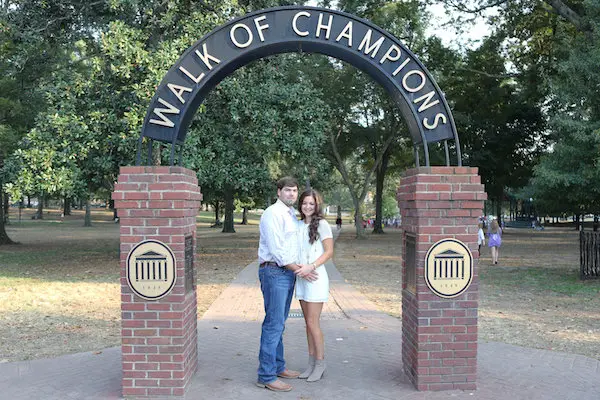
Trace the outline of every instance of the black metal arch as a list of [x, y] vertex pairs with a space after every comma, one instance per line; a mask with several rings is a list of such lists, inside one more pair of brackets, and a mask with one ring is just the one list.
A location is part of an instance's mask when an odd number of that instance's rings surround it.
[[175, 148], [184, 144], [188, 126], [207, 94], [222, 80], [237, 69], [256, 59], [287, 52], [303, 52], [324, 54], [345, 61], [367, 73], [387, 90], [398, 105], [409, 128], [415, 149], [416, 164], [419, 165], [418, 145], [423, 145], [425, 165], [429, 167], [429, 153], [428, 144], [444, 141], [446, 164], [451, 165], [447, 140], [454, 140], [458, 166], [462, 165], [459, 139], [451, 112], [443, 93], [429, 72], [411, 51], [392, 35], [368, 21], [340, 11], [314, 7], [286, 6], [257, 11], [235, 19], [217, 28], [191, 46], [170, 69], [163, 79], [150, 103], [143, 125], [138, 145], [137, 165], [141, 163], [142, 143], [144, 137], [148, 138], [148, 162], [151, 158], [153, 140], [171, 144], [171, 165], [175, 158]]

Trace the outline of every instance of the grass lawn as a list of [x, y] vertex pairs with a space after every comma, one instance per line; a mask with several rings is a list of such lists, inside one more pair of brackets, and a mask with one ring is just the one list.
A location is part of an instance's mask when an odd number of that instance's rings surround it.
[[[78, 210], [61, 221], [59, 210], [50, 210], [43, 220], [30, 220], [31, 209], [26, 211], [21, 222], [16, 221], [16, 213], [12, 213], [8, 234], [21, 245], [0, 247], [0, 362], [40, 358], [82, 351], [99, 350], [120, 344], [119, 225], [112, 222], [112, 213], [102, 209], [93, 209], [93, 227], [83, 228], [83, 213]], [[578, 278], [578, 234], [566, 228], [549, 228], [541, 232], [524, 229], [506, 229], [498, 266], [491, 266], [488, 248], [483, 249], [479, 270], [480, 286], [479, 340], [491, 340], [532, 347], [566, 351], [600, 359], [600, 280], [581, 282]], [[354, 240], [354, 229], [346, 223], [336, 246], [336, 264], [345, 279], [362, 291], [383, 311], [401, 317], [400, 230], [388, 229], [386, 235], [371, 235], [365, 240]], [[223, 234], [219, 228], [209, 228], [214, 221], [213, 213], [201, 212], [197, 219], [198, 247], [198, 315], [202, 315], [242, 268], [256, 258], [259, 215], [249, 214], [249, 225], [241, 226], [241, 215], [236, 215], [236, 233]]]

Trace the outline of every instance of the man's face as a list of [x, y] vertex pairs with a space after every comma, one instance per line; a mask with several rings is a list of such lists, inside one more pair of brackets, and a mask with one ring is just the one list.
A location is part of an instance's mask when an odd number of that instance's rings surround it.
[[295, 203], [297, 199], [298, 195], [298, 188], [295, 186], [291, 187], [287, 186], [286, 186], [281, 189], [278, 189], [277, 193], [278, 197], [283, 203], [289, 207], [293, 206]]

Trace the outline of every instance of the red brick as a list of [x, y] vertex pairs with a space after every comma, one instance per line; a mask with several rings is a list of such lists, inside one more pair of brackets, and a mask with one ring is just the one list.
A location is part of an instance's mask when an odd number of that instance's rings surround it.
[[466, 366], [467, 364], [467, 359], [463, 358], [455, 358], [451, 359], [445, 358], [447, 359], [443, 359], [442, 364], [444, 366]]
[[155, 329], [135, 329], [134, 334], [136, 336], [156, 336], [157, 332], [157, 330]]
[[149, 319], [157, 319], [157, 313], [155, 312], [133, 312], [134, 319], [140, 320]]
[[134, 352], [140, 354], [157, 354], [158, 350], [158, 347], [156, 346], [134, 346]]
[[146, 340], [145, 338], [127, 337], [122, 337], [122, 344], [127, 345], [144, 345], [146, 344]]
[[153, 396], [171, 396], [172, 394], [172, 389], [170, 388], [165, 388], [155, 387], [157, 388], [151, 387], [153, 388], [148, 388], [148, 395]]
[[134, 369], [136, 370], [153, 371], [158, 370], [159, 364], [157, 363], [138, 362], [134, 364]]
[[452, 374], [453, 372], [453, 368], [451, 367], [433, 367], [429, 369], [430, 374], [435, 375], [445, 375]]
[[174, 371], [179, 370], [183, 370], [183, 364], [178, 362], [169, 363], [165, 362], [161, 362], [159, 365], [160, 370], [169, 370]]
[[133, 383], [129, 382], [128, 381], [128, 385], [125, 384], [126, 379], [123, 379], [123, 385], [122, 392], [123, 396], [146, 396], [148, 391], [144, 388], [134, 388], [129, 386]]
[[428, 385], [427, 384], [427, 389], [424, 390], [435, 391], [440, 391], [456, 389], [452, 383], [433, 383]]
[[161, 379], [161, 386], [170, 387], [181, 387], [184, 385], [184, 381], [179, 379]]
[[444, 326], [442, 329], [444, 333], [466, 333], [466, 327], [464, 326]]
[[440, 383], [442, 379], [442, 376], [438, 375], [426, 375], [428, 376], [423, 376], [419, 377], [419, 383]]
[[169, 320], [148, 320], [146, 323], [147, 327], [167, 328], [170, 328], [171, 326], [171, 321]]
[[135, 381], [135, 385], [137, 386], [148, 387], [159, 387], [159, 380], [155, 379], [136, 379]]
[[142, 354], [122, 354], [122, 361], [125, 362], [141, 362], [146, 361], [146, 356]]
[[122, 321], [122, 327], [125, 328], [144, 328], [145, 326], [145, 321], [141, 320], [129, 320], [125, 321]]
[[138, 379], [142, 378], [146, 378], [147, 374], [147, 372], [145, 371], [138, 371], [130, 370], [127, 370], [123, 371], [123, 378], [128, 378], [133, 379], [138, 378]]
[[121, 309], [123, 310], [132, 311], [144, 311], [145, 309], [145, 303], [122, 303], [121, 305]]
[[463, 358], [475, 358], [477, 355], [477, 351], [475, 350], [456, 350], [455, 353], [456, 357]]

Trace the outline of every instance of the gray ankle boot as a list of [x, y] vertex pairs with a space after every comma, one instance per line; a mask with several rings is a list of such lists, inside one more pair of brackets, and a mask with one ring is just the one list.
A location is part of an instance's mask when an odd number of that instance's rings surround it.
[[326, 365], [324, 360], [315, 360], [315, 365], [313, 370], [309, 377], [307, 378], [307, 382], [314, 382], [320, 380], [324, 373]]
[[310, 355], [309, 354], [308, 367], [308, 368], [297, 377], [300, 379], [307, 379], [311, 374], [314, 368], [315, 364], [315, 360], [314, 356]]

